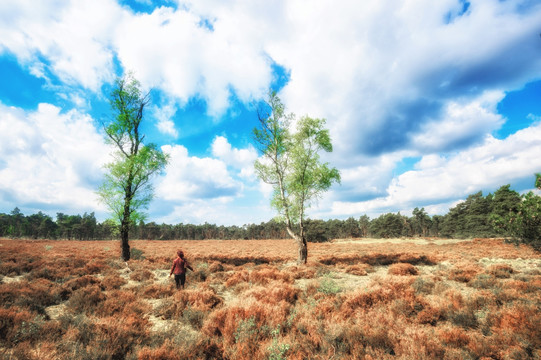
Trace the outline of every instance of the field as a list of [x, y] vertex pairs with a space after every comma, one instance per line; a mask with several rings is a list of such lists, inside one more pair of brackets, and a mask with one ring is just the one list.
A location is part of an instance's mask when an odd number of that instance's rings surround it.
[[[0, 240], [0, 356], [4, 359], [338, 359], [541, 359], [541, 256], [528, 247], [511, 245], [496, 239], [476, 239], [468, 241], [425, 239], [366, 240], [336, 240], [330, 243], [309, 244], [309, 263], [303, 267], [295, 265], [296, 249], [293, 240], [238, 241], [131, 241], [135, 259], [126, 263], [120, 260], [119, 241], [48, 241]], [[186, 290], [176, 291], [168, 274], [177, 249], [183, 249], [195, 272], [188, 272]]]

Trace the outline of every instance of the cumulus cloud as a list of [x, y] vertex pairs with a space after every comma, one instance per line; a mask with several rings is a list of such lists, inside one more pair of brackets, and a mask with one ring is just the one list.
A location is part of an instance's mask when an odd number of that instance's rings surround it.
[[[339, 158], [351, 158], [352, 154], [362, 153], [374, 156], [409, 148], [428, 125], [447, 121], [446, 126], [455, 130], [447, 118], [451, 103], [470, 103], [486, 91], [499, 91], [520, 88], [529, 79], [536, 78], [541, 70], [541, 50], [538, 33], [541, 16], [541, 5], [531, 3], [527, 11], [517, 10], [517, 2], [476, 1], [461, 15], [462, 2], [450, 0], [446, 1], [406, 1], [398, 5], [393, 1], [365, 2], [341, 2], [340, 6], [326, 2], [311, 3], [310, 12], [297, 2], [288, 2], [289, 35], [267, 47], [270, 56], [291, 71], [291, 80], [282, 91], [283, 100], [293, 112], [325, 117], [329, 120]], [[466, 141], [462, 138], [440, 144], [446, 149], [460, 150], [484, 138], [485, 133], [479, 131]], [[495, 126], [485, 126], [483, 130], [490, 130]], [[460, 132], [462, 124], [456, 123]]]
[[386, 190], [386, 195], [372, 200], [355, 202], [336, 201], [333, 206], [333, 213], [338, 214], [377, 214], [404, 209], [410, 209], [416, 204], [426, 204], [429, 211], [445, 212], [449, 209], [441, 205], [453, 204], [469, 195], [482, 189], [490, 189], [494, 190], [505, 184], [516, 182], [525, 178], [531, 177], [533, 186], [533, 174], [538, 171], [538, 155], [541, 151], [541, 123], [537, 123], [530, 127], [522, 130], [501, 141], [489, 135], [482, 144], [450, 156], [432, 155], [423, 156], [416, 165], [414, 170], [408, 171], [394, 178]]
[[40, 104], [36, 111], [28, 111], [0, 104], [0, 112], [2, 116], [0, 123], [0, 182], [0, 198], [22, 208], [45, 209], [53, 207], [58, 210], [69, 209], [76, 212], [100, 210], [94, 190], [101, 180], [103, 174], [102, 165], [108, 161], [109, 149], [104, 145], [102, 136], [98, 134], [91, 118], [74, 110], [63, 114], [58, 107], [48, 104]]
[[243, 184], [233, 179], [228, 172], [226, 164], [221, 160], [210, 158], [202, 158], [189, 156], [188, 151], [184, 146], [178, 145], [166, 145], [162, 147], [163, 152], [170, 155], [170, 162], [166, 169], [166, 173], [160, 180], [157, 185], [156, 193], [157, 197], [167, 201], [184, 201], [198, 199], [231, 199], [236, 196], [242, 191]]
[[178, 138], [178, 131], [175, 127], [175, 123], [172, 119], [175, 114], [177, 110], [177, 105], [173, 102], [171, 102], [161, 106], [154, 106], [152, 109], [153, 114], [157, 121], [156, 125], [158, 129], [162, 134], [170, 136], [174, 138]]
[[91, 0], [55, 2], [53, 7], [50, 2], [37, 2], [26, 0], [19, 1], [5, 1], [0, 4], [0, 53], [8, 51], [16, 56], [20, 63], [31, 68], [34, 75], [47, 78], [50, 72], [66, 84], [76, 84], [97, 92], [102, 84], [113, 79], [113, 54], [110, 49], [110, 37], [115, 25], [122, 17], [122, 9], [115, 1], [105, 0]]
[[250, 145], [248, 148], [242, 149], [233, 148], [226, 138], [222, 136], [216, 136], [211, 146], [212, 155], [224, 161], [228, 165], [240, 170], [239, 176], [249, 179], [255, 177], [253, 165], [258, 156], [254, 147]]

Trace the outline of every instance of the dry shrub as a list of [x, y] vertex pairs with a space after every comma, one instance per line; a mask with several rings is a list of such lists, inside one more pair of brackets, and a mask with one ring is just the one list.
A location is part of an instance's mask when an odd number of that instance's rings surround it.
[[23, 323], [29, 323], [33, 319], [34, 315], [27, 310], [16, 307], [11, 307], [10, 309], [0, 308], [0, 344], [9, 345], [15, 344], [20, 341], [20, 337], [21, 327]]
[[212, 256], [207, 256], [203, 258], [207, 260], [216, 261], [225, 264], [237, 266], [247, 265], [251, 265], [270, 264], [275, 260], [265, 256], [242, 256], [220, 255], [214, 255]]
[[467, 346], [470, 342], [470, 338], [468, 334], [464, 329], [455, 327], [446, 327], [438, 330], [438, 335], [439, 339], [445, 344], [449, 346], [462, 348]]
[[436, 326], [438, 322], [445, 319], [445, 310], [439, 307], [436, 307], [430, 304], [426, 304], [421, 311], [417, 314], [417, 322], [421, 324], [428, 324], [432, 326]]
[[153, 279], [155, 277], [153, 273], [147, 269], [142, 268], [144, 269], [138, 269], [134, 271], [130, 274], [130, 278], [131, 280], [140, 282]]
[[73, 291], [92, 285], [101, 285], [101, 281], [97, 278], [94, 276], [90, 275], [87, 275], [79, 277], [70, 280], [64, 283], [63, 288], [69, 290], [69, 291]]
[[24, 307], [43, 314], [45, 307], [57, 304], [67, 298], [67, 292], [63, 290], [61, 286], [46, 279], [39, 278], [31, 282], [26, 281], [22, 281], [15, 283], [0, 284], [0, 303], [4, 306], [9, 306], [14, 305]]
[[470, 281], [468, 285], [474, 288], [479, 289], [493, 289], [498, 287], [499, 286], [499, 282], [498, 281], [494, 276], [489, 274], [481, 273], [482, 274], [477, 274], [474, 279]]
[[255, 288], [245, 293], [245, 296], [252, 296], [257, 300], [264, 303], [272, 304], [276, 304], [283, 301], [294, 304], [298, 298], [299, 290], [293, 286], [287, 283], [280, 281], [274, 281], [268, 284], [268, 286]]
[[371, 253], [364, 255], [345, 255], [321, 257], [319, 261], [323, 264], [327, 265], [346, 264], [353, 265], [359, 263], [363, 263], [375, 266], [385, 266], [397, 263], [409, 263], [413, 265], [433, 265], [437, 264], [436, 260], [434, 257], [423, 254], [403, 253]]
[[148, 348], [150, 347], [145, 347], [138, 352], [137, 357], [138, 360], [180, 360], [182, 359], [179, 353], [179, 349], [176, 349], [174, 345], [170, 341], [166, 340], [159, 348], [154, 349]]
[[173, 285], [151, 284], [147, 286], [146, 286], [143, 291], [143, 297], [146, 298], [158, 299], [171, 296], [175, 293], [175, 289], [174, 289]]
[[83, 269], [83, 273], [88, 274], [98, 274], [104, 271], [107, 267], [107, 265], [105, 261], [101, 259], [92, 259]]
[[212, 261], [209, 265], [208, 270], [212, 273], [220, 272], [224, 271], [224, 266], [218, 261]]
[[435, 287], [435, 283], [433, 279], [426, 277], [417, 277], [413, 283], [412, 284], [413, 289], [414, 289], [416, 294], [431, 294]]
[[217, 337], [221, 339], [220, 347], [224, 353], [225, 357], [231, 359], [244, 359], [248, 353], [253, 358], [257, 359], [265, 357], [265, 347], [260, 344], [269, 341], [271, 337], [271, 331], [276, 328], [285, 321], [289, 313], [290, 305], [285, 302], [281, 302], [275, 306], [270, 306], [256, 302], [252, 302], [245, 305], [237, 305], [219, 309], [210, 314], [208, 318], [204, 322], [202, 330], [203, 334], [209, 337]]
[[174, 295], [174, 299], [176, 303], [184, 304], [184, 307], [189, 306], [192, 308], [203, 311], [209, 311], [215, 308], [220, 305], [223, 301], [220, 297], [216, 295], [216, 291], [209, 287], [203, 287], [198, 289], [192, 290], [186, 290], [178, 292]]
[[149, 324], [147, 318], [133, 315], [122, 317], [117, 316], [104, 318], [96, 324], [94, 336], [94, 341], [95, 345], [93, 348], [92, 358], [124, 359], [133, 349], [147, 341], [149, 336]]
[[419, 273], [418, 272], [417, 268], [409, 263], [397, 263], [389, 266], [388, 273], [388, 274], [393, 275], [416, 275]]
[[106, 276], [105, 276], [101, 282], [102, 286], [107, 290], [110, 290], [119, 289], [128, 282], [122, 277], [117, 274], [111, 274]]
[[90, 313], [94, 312], [98, 305], [106, 299], [106, 298], [99, 286], [95, 285], [92, 285], [79, 289], [74, 292], [70, 298], [67, 303], [67, 308], [76, 313]]
[[491, 266], [487, 269], [487, 273], [501, 279], [510, 278], [512, 274], [516, 273], [515, 272], [513, 268], [510, 265], [506, 264], [495, 264]]
[[[204, 287], [197, 289], [189, 289], [181, 291], [175, 293], [173, 299], [168, 299], [162, 303], [162, 305], [155, 309], [155, 315], [167, 319], [179, 319], [186, 315], [188, 321], [198, 324], [200, 320], [194, 321], [193, 317], [198, 317], [207, 313], [221, 305], [223, 301], [220, 297], [217, 296], [215, 290], [209, 287]], [[189, 309], [190, 314], [184, 314], [187, 309]]]
[[240, 270], [242, 271], [237, 271], [232, 274], [226, 281], [224, 285], [227, 287], [231, 287], [236, 285], [242, 282], [248, 282], [249, 280], [249, 271], [247, 270]]
[[313, 266], [292, 266], [285, 269], [283, 270], [285, 271], [294, 279], [311, 279], [315, 277], [316, 273], [316, 271]]
[[450, 270], [448, 274], [448, 279], [453, 280], [459, 282], [467, 283], [470, 281], [482, 271], [479, 266], [471, 264], [459, 264]]
[[56, 264], [49, 264], [34, 269], [29, 273], [27, 278], [31, 281], [35, 279], [41, 278], [53, 281], [63, 280], [65, 278], [71, 276], [70, 270], [62, 267], [57, 267]]
[[345, 272], [354, 275], [361, 276], [365, 276], [369, 273], [368, 272], [372, 271], [372, 266], [371, 266], [367, 264], [357, 264], [353, 265], [350, 265], [345, 268]]
[[259, 284], [264, 285], [268, 284], [272, 280], [278, 280], [289, 283], [293, 282], [291, 275], [286, 272], [282, 272], [275, 267], [263, 267], [252, 271], [249, 276], [249, 281], [255, 284]]
[[415, 297], [413, 288], [410, 286], [414, 279], [407, 279], [401, 280], [389, 279], [381, 284], [378, 284], [368, 291], [357, 291], [345, 294], [345, 298], [340, 310], [341, 315], [345, 318], [352, 316], [358, 309], [360, 310], [367, 309], [382, 304], [387, 304], [396, 299], [402, 298], [407, 299], [411, 299]]
[[541, 315], [537, 306], [529, 304], [514, 304], [516, 305], [506, 307], [497, 313], [489, 315], [489, 322], [491, 325], [491, 330], [502, 343], [511, 346], [519, 346], [526, 349], [541, 349]]

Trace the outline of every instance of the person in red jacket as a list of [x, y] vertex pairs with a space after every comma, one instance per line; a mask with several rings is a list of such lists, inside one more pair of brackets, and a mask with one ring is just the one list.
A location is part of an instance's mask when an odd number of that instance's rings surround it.
[[177, 253], [177, 258], [174, 260], [169, 277], [173, 274], [175, 274], [175, 281], [177, 289], [181, 288], [184, 289], [185, 282], [186, 278], [186, 267], [192, 271], [194, 270], [188, 263], [184, 257], [183, 251], [179, 250]]

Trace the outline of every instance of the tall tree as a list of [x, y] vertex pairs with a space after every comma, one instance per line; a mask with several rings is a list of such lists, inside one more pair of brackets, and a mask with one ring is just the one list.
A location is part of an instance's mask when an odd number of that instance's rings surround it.
[[106, 165], [107, 172], [103, 183], [98, 191], [100, 198], [109, 208], [120, 225], [122, 256], [126, 262], [130, 257], [130, 249], [128, 241], [130, 225], [136, 223], [144, 217], [142, 210], [147, 208], [153, 196], [153, 188], [151, 182], [152, 176], [162, 172], [168, 161], [168, 156], [161, 151], [154, 143], [143, 144], [144, 136], [140, 131], [140, 125], [143, 120], [145, 108], [149, 101], [149, 93], [143, 95], [140, 88], [140, 84], [130, 73], [127, 76], [117, 79], [110, 97], [110, 103], [114, 117], [104, 126], [106, 142], [116, 148], [113, 155], [114, 160]]
[[321, 196], [333, 183], [340, 181], [340, 174], [336, 168], [330, 168], [328, 164], [321, 161], [319, 155], [321, 151], [332, 152], [332, 145], [328, 130], [324, 128], [325, 119], [313, 119], [307, 116], [298, 120], [295, 133], [291, 133], [289, 127], [294, 119], [294, 115], [285, 113], [285, 107], [275, 92], [270, 92], [268, 97], [266, 110], [257, 111], [261, 127], [254, 129], [254, 141], [262, 155], [262, 159], [255, 161], [255, 169], [258, 176], [261, 180], [273, 186], [274, 192], [271, 204], [278, 212], [285, 222], [288, 234], [298, 243], [298, 263], [306, 263], [308, 251], [304, 223], [306, 209], [310, 206], [311, 202]]

